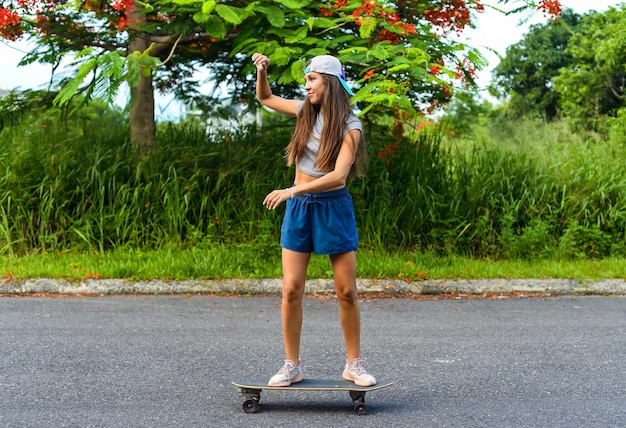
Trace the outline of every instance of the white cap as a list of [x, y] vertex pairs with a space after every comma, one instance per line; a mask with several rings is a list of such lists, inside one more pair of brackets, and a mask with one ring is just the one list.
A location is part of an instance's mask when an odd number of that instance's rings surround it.
[[310, 60], [306, 68], [304, 69], [304, 73], [314, 72], [332, 75], [337, 77], [342, 85], [349, 95], [354, 95], [354, 94], [345, 81], [345, 73], [341, 63], [338, 59], [330, 55], [322, 55], [314, 57]]

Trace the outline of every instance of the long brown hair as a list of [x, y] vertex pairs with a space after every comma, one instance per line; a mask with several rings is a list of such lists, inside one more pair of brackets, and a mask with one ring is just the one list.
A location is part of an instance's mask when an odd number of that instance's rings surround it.
[[[312, 104], [307, 96], [297, 116], [295, 130], [291, 140], [286, 150], [286, 157], [289, 167], [304, 155], [306, 145], [311, 136], [317, 115], [322, 112], [324, 119], [324, 124], [321, 133], [320, 146], [315, 165], [321, 171], [329, 172], [334, 169], [336, 160], [342, 145], [347, 120], [349, 116], [353, 114], [349, 95], [345, 90], [336, 76], [320, 73], [324, 81], [325, 89], [321, 102], [317, 104]], [[356, 149], [355, 161], [352, 166], [350, 173], [351, 178], [363, 177], [367, 169], [367, 157], [364, 138], [361, 131], [361, 136]]]

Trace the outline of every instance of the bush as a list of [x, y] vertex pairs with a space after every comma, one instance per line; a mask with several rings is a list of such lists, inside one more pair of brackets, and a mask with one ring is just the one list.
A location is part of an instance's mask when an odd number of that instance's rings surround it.
[[[223, 244], [253, 246], [260, 258], [277, 251], [282, 209], [270, 212], [260, 204], [270, 190], [291, 185], [294, 171], [285, 166], [283, 154], [293, 129], [293, 121], [269, 119], [261, 131], [253, 127], [234, 131], [209, 130], [197, 120], [158, 124], [157, 149], [141, 158], [130, 148], [128, 124], [120, 112], [92, 104], [70, 119], [55, 109], [31, 112], [0, 131], [0, 253], [19, 253], [87, 249], [102, 251], [120, 248], [203, 247]], [[610, 143], [585, 143], [580, 135], [567, 136], [566, 126], [533, 122], [508, 123], [510, 138], [492, 141], [494, 133], [482, 130], [480, 143], [464, 140], [445, 141], [436, 125], [425, 125], [411, 135], [389, 134], [388, 128], [367, 124], [365, 133], [370, 159], [369, 176], [351, 183], [362, 247], [377, 250], [403, 249], [489, 258], [601, 257], [626, 254], [626, 210], [624, 158], [622, 148]]]

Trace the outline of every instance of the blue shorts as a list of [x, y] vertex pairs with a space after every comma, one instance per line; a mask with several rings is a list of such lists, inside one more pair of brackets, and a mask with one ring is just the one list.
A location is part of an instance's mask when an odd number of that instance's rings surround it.
[[287, 201], [285, 215], [282, 223], [280, 244], [283, 248], [297, 252], [323, 254], [335, 254], [356, 251], [358, 247], [358, 236], [352, 198], [345, 187], [338, 190], [298, 195]]

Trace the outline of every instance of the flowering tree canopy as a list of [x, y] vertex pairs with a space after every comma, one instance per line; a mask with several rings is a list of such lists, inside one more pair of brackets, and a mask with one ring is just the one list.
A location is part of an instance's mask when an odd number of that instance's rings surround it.
[[[300, 85], [306, 59], [316, 55], [329, 53], [339, 56], [358, 91], [354, 99], [362, 108], [364, 114], [374, 107], [412, 115], [426, 113], [449, 101], [455, 85], [471, 85], [476, 71], [486, 64], [479, 52], [456, 41], [451, 35], [462, 32], [485, 7], [482, 0], [406, 0], [394, 1], [328, 0], [315, 2], [307, 0], [259, 0], [255, 1], [173, 0], [0, 0], [0, 35], [11, 41], [26, 36], [36, 41], [37, 47], [23, 59], [23, 63], [40, 62], [58, 65], [65, 56], [73, 56], [76, 69], [72, 78], [66, 82], [56, 101], [64, 103], [77, 93], [112, 100], [122, 83], [127, 82], [132, 86], [131, 113], [131, 140], [149, 149], [154, 141], [154, 89], [170, 90], [180, 97], [188, 97], [195, 88], [191, 76], [198, 67], [210, 66], [216, 84], [229, 83], [233, 96], [248, 98], [252, 93], [249, 80], [255, 71], [248, 56], [256, 50], [271, 57], [274, 67], [272, 77], [288, 88]], [[559, 0], [498, 0], [499, 4], [515, 3], [523, 6], [515, 10], [534, 8], [555, 17], [561, 13]]]

